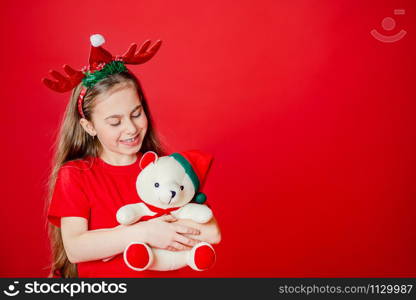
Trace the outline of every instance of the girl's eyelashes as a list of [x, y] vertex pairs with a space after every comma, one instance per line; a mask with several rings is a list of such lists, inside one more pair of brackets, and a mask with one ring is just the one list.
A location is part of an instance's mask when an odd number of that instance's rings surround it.
[[[141, 115], [141, 113], [134, 115], [131, 116], [134, 118], [139, 118]], [[121, 121], [117, 122], [119, 123], [109, 124], [112, 126], [117, 126], [121, 124]]]

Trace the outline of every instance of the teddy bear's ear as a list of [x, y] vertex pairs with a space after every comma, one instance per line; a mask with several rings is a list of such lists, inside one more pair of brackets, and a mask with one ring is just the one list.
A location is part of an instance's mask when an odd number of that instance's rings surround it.
[[149, 152], [144, 153], [141, 159], [140, 160], [139, 165], [141, 169], [143, 169], [148, 165], [153, 162], [156, 162], [157, 158], [158, 160], [158, 156], [155, 152], [151, 151], [147, 151]]

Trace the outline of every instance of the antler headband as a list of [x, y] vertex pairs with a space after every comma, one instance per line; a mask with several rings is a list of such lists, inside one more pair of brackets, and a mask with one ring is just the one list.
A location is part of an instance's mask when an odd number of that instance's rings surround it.
[[71, 90], [75, 87], [82, 81], [83, 85], [77, 103], [79, 113], [84, 119], [83, 106], [83, 99], [88, 88], [93, 87], [95, 84], [109, 75], [128, 71], [124, 64], [143, 64], [152, 58], [160, 48], [162, 42], [159, 40], [149, 49], [151, 42], [147, 39], [136, 53], [137, 45], [133, 42], [127, 51], [121, 56], [113, 56], [106, 50], [102, 46], [105, 41], [103, 36], [99, 34], [95, 34], [90, 36], [91, 45], [89, 59], [89, 65], [84, 67], [79, 71], [72, 68], [68, 65], [63, 65], [64, 70], [69, 77], [65, 76], [54, 70], [49, 71], [50, 75], [57, 80], [51, 80], [47, 78], [41, 79], [45, 85], [56, 92], [66, 92]]

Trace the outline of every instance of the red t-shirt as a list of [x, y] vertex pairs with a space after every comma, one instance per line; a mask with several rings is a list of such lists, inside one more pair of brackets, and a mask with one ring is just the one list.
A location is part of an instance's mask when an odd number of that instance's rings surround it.
[[[89, 157], [65, 163], [59, 171], [54, 191], [48, 211], [48, 220], [56, 226], [60, 227], [60, 218], [72, 216], [82, 217], [88, 220], [88, 230], [117, 227], [119, 225], [116, 219], [116, 212], [120, 207], [141, 201], [136, 190], [136, 180], [140, 170], [139, 163], [142, 153], [138, 151], [138, 158], [134, 164], [123, 166], [114, 166], [107, 163], [98, 157]], [[77, 263], [79, 277], [191, 277], [193, 271], [188, 267], [174, 271], [134, 271], [126, 266], [121, 253], [105, 263], [101, 260]]]

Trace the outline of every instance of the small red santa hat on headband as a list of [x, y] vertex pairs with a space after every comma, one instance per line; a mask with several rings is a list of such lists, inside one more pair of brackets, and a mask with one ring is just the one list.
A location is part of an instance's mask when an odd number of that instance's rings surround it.
[[102, 46], [105, 42], [105, 41], [104, 37], [100, 34], [95, 34], [90, 36], [90, 40], [91, 44], [89, 59], [89, 67], [90, 71], [93, 71], [97, 69], [99, 65], [104, 63], [108, 63], [116, 59], [109, 52], [102, 47]]

